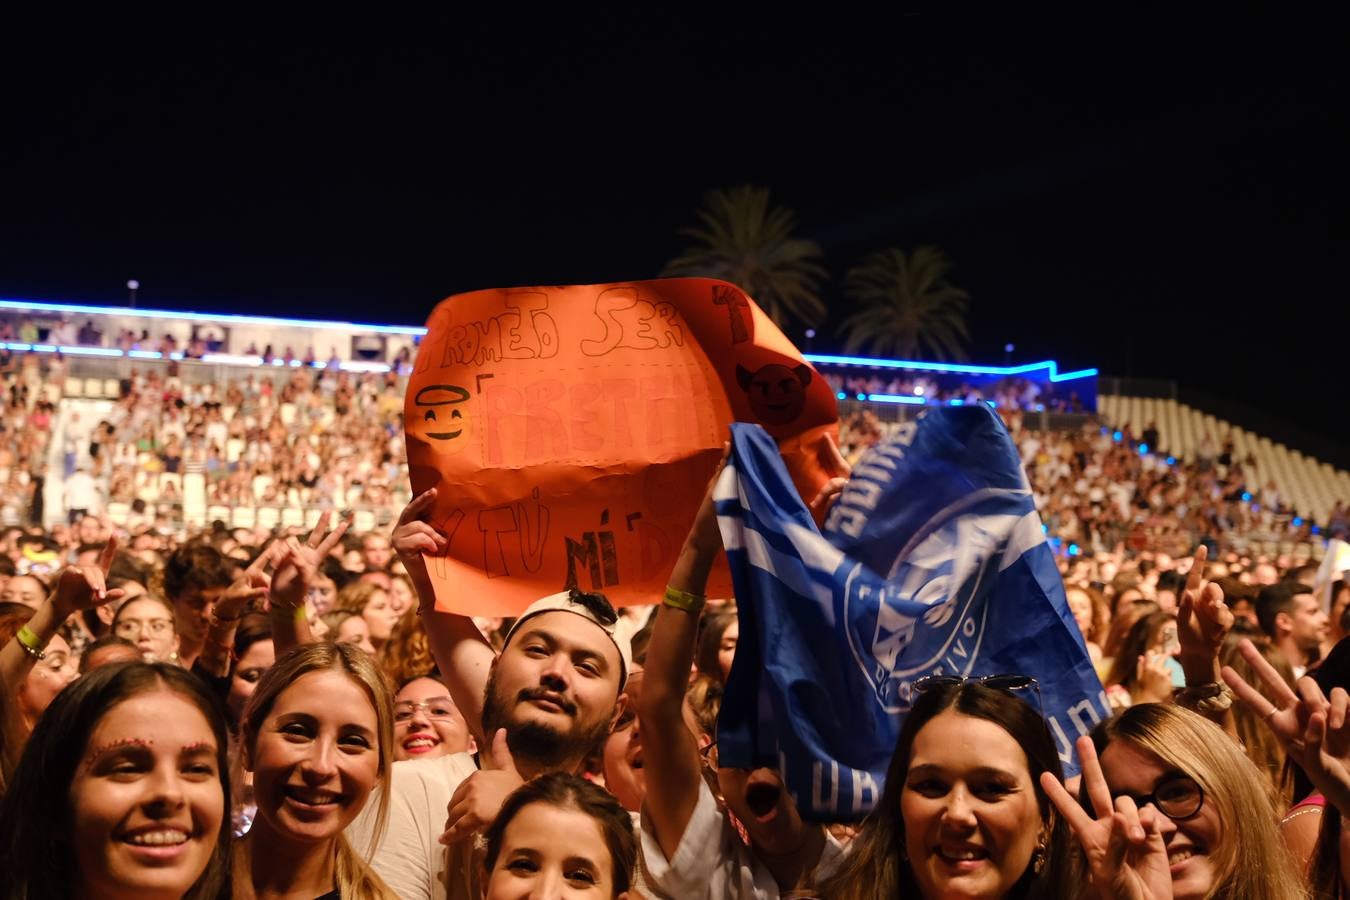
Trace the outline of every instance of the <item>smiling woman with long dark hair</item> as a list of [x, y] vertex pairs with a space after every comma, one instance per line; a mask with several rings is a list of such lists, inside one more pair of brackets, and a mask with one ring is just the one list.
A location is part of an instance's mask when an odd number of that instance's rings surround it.
[[0, 810], [0, 856], [5, 862], [5, 897], [33, 900], [79, 896], [144, 900], [211, 900], [229, 896], [229, 842], [227, 742], [223, 710], [198, 680], [175, 666], [133, 662], [99, 667], [62, 692], [38, 720]]
[[940, 684], [919, 694], [904, 723], [887, 774], [883, 793], [835, 875], [820, 885], [820, 895], [828, 900], [871, 900], [878, 897], [920, 897], [927, 900], [950, 896], [997, 898], [1061, 898], [1069, 884], [1072, 853], [1068, 828], [1039, 786], [1041, 772], [1062, 777], [1056, 746], [1039, 712], [1012, 693], [972, 680]]

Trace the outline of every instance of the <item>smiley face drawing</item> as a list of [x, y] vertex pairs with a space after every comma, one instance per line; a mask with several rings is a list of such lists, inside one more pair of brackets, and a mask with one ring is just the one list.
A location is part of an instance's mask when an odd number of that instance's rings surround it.
[[806, 399], [805, 388], [812, 378], [812, 369], [804, 363], [792, 368], [779, 364], [768, 364], [752, 373], [738, 364], [736, 368], [737, 383], [747, 394], [752, 412], [761, 423], [768, 425], [787, 425], [797, 419], [803, 411]]
[[417, 417], [423, 427], [418, 429], [425, 438], [438, 441], [453, 441], [461, 436], [467, 428], [468, 421], [459, 405], [469, 399], [470, 395], [467, 389], [454, 385], [435, 384], [422, 387], [413, 398]]

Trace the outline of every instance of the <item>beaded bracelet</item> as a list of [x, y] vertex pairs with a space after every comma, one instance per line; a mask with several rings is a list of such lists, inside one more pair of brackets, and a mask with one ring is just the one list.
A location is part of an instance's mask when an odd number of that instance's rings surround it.
[[38, 660], [44, 660], [46, 655], [43, 643], [39, 637], [26, 623], [17, 632], [16, 637], [21, 646], [27, 654]]

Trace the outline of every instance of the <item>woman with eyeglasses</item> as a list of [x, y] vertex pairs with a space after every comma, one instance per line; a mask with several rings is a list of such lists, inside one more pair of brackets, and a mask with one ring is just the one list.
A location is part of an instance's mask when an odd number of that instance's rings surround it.
[[1071, 838], [1064, 819], [1056, 813], [1037, 780], [1046, 774], [1058, 785], [1062, 772], [1056, 745], [1039, 711], [1018, 696], [1036, 688], [1032, 679], [1015, 675], [983, 679], [935, 678], [915, 682], [916, 699], [903, 724], [881, 796], [836, 873], [820, 885], [819, 895], [827, 900], [861, 900], [879, 897], [969, 898], [1059, 898], [1073, 895]]
[[394, 698], [394, 757], [396, 761], [415, 759], [430, 759], [465, 752], [472, 752], [476, 749], [466, 721], [450, 697], [447, 686], [436, 676], [422, 676], [406, 681]]
[[113, 634], [136, 644], [146, 661], [177, 663], [180, 640], [175, 623], [174, 611], [168, 601], [154, 594], [147, 594], [121, 605], [114, 617], [111, 628]]
[[1053, 779], [1042, 777], [1043, 786], [1073, 829], [1083, 849], [1093, 885], [1102, 897], [1259, 900], [1283, 900], [1308, 897], [1307, 889], [1276, 829], [1278, 814], [1265, 781], [1235, 741], [1204, 717], [1173, 705], [1140, 704], [1099, 725], [1091, 738], [1081, 738], [1077, 746], [1083, 765], [1082, 806]]

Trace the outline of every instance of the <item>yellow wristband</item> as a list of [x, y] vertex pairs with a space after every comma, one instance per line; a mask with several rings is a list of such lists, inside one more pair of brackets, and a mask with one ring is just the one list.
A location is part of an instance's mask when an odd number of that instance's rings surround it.
[[40, 638], [26, 623], [17, 631], [16, 638], [28, 654], [36, 659], [40, 660], [45, 658], [45, 649]]
[[663, 604], [693, 614], [701, 611], [706, 602], [706, 597], [697, 595], [668, 586], [663, 594]]
[[302, 605], [295, 608], [293, 611], [294, 620], [296, 624], [303, 624], [308, 623], [308, 617], [306, 608]]

